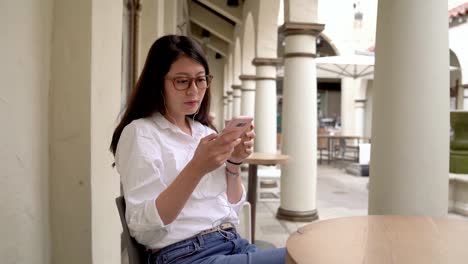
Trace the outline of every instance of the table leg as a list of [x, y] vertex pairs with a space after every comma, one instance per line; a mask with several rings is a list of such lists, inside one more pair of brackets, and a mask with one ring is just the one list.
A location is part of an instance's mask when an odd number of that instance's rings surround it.
[[256, 213], [257, 191], [257, 168], [258, 166], [254, 164], [249, 164], [248, 179], [248, 188], [247, 199], [251, 205], [251, 229], [252, 233], [251, 235], [252, 243], [256, 242], [255, 241], [255, 235], [256, 217]]

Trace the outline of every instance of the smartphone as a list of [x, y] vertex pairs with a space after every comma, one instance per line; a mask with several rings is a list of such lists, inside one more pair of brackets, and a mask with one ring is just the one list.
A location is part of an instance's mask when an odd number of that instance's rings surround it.
[[228, 132], [235, 131], [234, 135], [235, 134], [236, 138], [238, 138], [242, 136], [250, 126], [253, 120], [253, 118], [248, 116], [235, 116], [237, 117], [233, 117], [230, 121], [229, 120], [225, 127], [220, 134], [221, 135]]

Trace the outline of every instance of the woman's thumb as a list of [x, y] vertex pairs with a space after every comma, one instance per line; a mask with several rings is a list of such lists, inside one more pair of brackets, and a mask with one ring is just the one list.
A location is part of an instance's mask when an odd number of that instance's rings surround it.
[[217, 134], [215, 133], [213, 133], [209, 135], [201, 139], [202, 140], [200, 141], [205, 143], [210, 141], [216, 138], [217, 136]]

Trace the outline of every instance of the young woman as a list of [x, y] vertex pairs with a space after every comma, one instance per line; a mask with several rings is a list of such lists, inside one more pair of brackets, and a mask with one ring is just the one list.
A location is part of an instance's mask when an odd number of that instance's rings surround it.
[[194, 41], [184, 36], [169, 35], [158, 39], [151, 47], [142, 73], [129, 101], [122, 119], [114, 132], [110, 148], [115, 157], [115, 164], [121, 178], [126, 204], [126, 219], [132, 236], [151, 251], [148, 263], [285, 263], [285, 248], [263, 251], [258, 251], [254, 245], [241, 238], [233, 226], [238, 223], [238, 212], [245, 200], [245, 190], [242, 184], [239, 166], [251, 152], [255, 133], [251, 129], [238, 139], [233, 133], [217, 134], [209, 118], [210, 93], [209, 89], [212, 78], [205, 56], [200, 46]]

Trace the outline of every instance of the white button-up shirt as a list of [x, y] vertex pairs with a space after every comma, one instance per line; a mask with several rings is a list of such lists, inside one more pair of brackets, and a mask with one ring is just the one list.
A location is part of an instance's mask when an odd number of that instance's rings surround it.
[[197, 122], [191, 122], [192, 136], [183, 132], [175, 125], [171, 123], [159, 113], [151, 117], [135, 120], [125, 127], [118, 142], [115, 158], [116, 168], [120, 175], [126, 204], [126, 220], [131, 234], [140, 243], [151, 249], [158, 249], [193, 236], [202, 231], [219, 225], [224, 222], [239, 223], [238, 216], [240, 208], [245, 200], [245, 187], [241, 200], [236, 204], [229, 203], [226, 192], [226, 177], [224, 165], [204, 176], [191, 195], [181, 212], [173, 222], [167, 225], [163, 223], [155, 205], [155, 200], [174, 180], [192, 158], [201, 139], [215, 131]]

